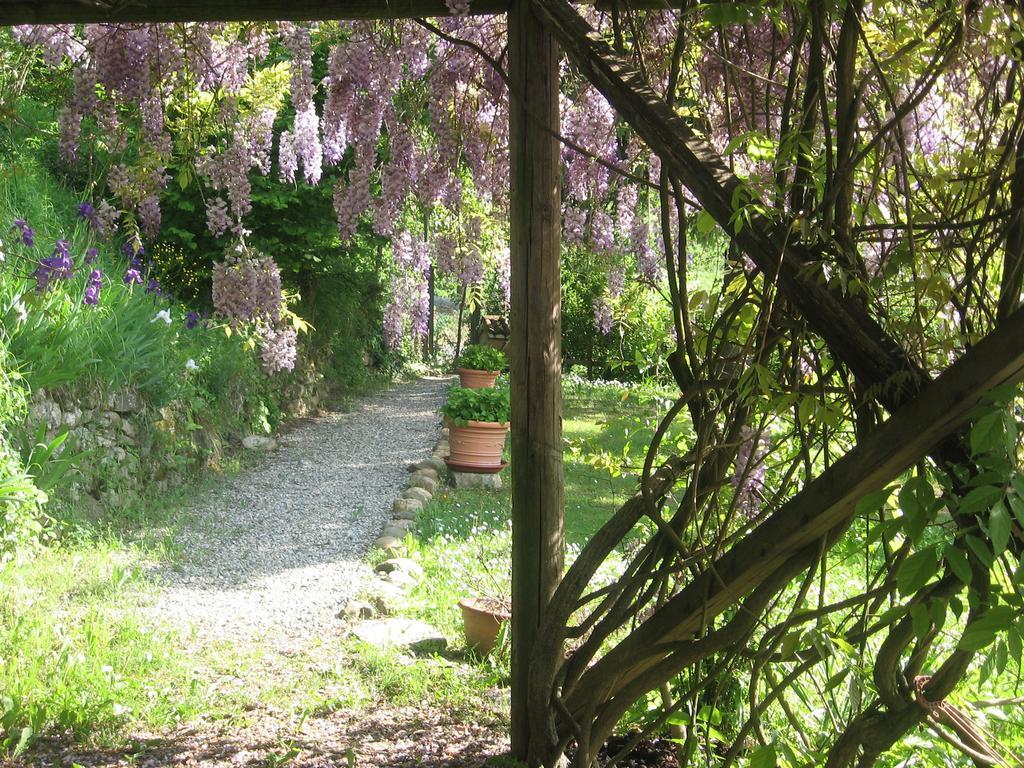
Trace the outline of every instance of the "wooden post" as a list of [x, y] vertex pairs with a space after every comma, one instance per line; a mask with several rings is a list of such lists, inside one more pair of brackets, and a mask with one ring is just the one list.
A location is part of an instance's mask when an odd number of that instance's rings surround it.
[[560, 148], [556, 136], [559, 126], [559, 53], [555, 40], [534, 14], [532, 0], [513, 0], [508, 15], [510, 96], [511, 228], [511, 340], [510, 346], [512, 417], [512, 642], [511, 741], [513, 756], [524, 761], [529, 753], [528, 679], [533, 643], [541, 617], [562, 574], [564, 557], [562, 446], [561, 442], [560, 201]]

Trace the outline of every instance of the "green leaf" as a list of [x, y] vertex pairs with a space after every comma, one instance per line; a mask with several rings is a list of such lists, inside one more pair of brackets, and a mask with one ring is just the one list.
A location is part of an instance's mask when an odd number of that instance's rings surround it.
[[816, 399], [810, 395], [806, 395], [801, 399], [798, 411], [798, 415], [801, 422], [807, 424], [812, 420], [816, 410], [817, 404]]
[[1003, 425], [1001, 411], [993, 411], [979, 419], [972, 428], [970, 434], [970, 447], [972, 455], [977, 455], [989, 452], [995, 448], [1001, 438]]
[[705, 237], [709, 235], [715, 230], [717, 223], [713, 217], [705, 210], [701, 210], [696, 217], [695, 226], [698, 234]]
[[962, 650], [975, 651], [979, 650], [990, 644], [995, 638], [998, 632], [1012, 628], [1015, 611], [1011, 606], [1001, 605], [991, 609], [967, 626], [958, 645]]
[[777, 753], [773, 745], [766, 745], [760, 747], [752, 753], [749, 764], [749, 768], [776, 768], [778, 761]]
[[910, 614], [914, 633], [917, 638], [924, 638], [930, 629], [931, 625], [931, 617], [928, 607], [923, 603], [916, 603], [911, 608]]
[[995, 557], [997, 557], [1005, 551], [1009, 541], [1011, 525], [1010, 515], [1004, 503], [998, 502], [991, 510], [988, 523], [989, 534], [991, 538]]
[[900, 593], [905, 596], [916, 592], [926, 584], [936, 572], [938, 564], [936, 548], [932, 546], [915, 553], [906, 559], [900, 567], [897, 576], [897, 585]]
[[885, 504], [892, 492], [893, 488], [884, 488], [867, 494], [858, 501], [855, 507], [855, 513], [859, 516], [867, 515], [879, 511]]
[[919, 538], [928, 522], [935, 499], [933, 490], [926, 477], [916, 476], [908, 480], [901, 489], [898, 498], [900, 508], [904, 512], [905, 520], [904, 526], [908, 537], [915, 541]]
[[968, 559], [966, 553], [949, 543], [943, 550], [943, 556], [953, 573], [965, 584], [969, 584], [971, 580], [971, 572]]
[[1007, 496], [1007, 500], [1019, 524], [1024, 528], [1024, 499], [1019, 495]]
[[962, 514], [974, 514], [990, 508], [1003, 497], [1003, 490], [994, 486], [986, 485], [972, 489], [964, 496], [959, 505], [958, 511]]
[[971, 534], [966, 534], [965, 539], [968, 546], [980, 561], [987, 569], [991, 569], [994, 561], [994, 557], [986, 544], [979, 538]]

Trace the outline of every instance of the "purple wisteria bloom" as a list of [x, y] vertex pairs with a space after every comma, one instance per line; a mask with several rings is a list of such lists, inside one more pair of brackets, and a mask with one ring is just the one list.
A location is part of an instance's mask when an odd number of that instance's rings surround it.
[[99, 302], [100, 292], [102, 288], [102, 272], [96, 268], [90, 274], [87, 284], [82, 304], [96, 306]]

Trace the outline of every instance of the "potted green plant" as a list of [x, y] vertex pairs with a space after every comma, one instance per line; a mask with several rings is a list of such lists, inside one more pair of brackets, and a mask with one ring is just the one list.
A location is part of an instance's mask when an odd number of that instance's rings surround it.
[[445, 460], [449, 467], [456, 471], [486, 473], [500, 472], [506, 465], [502, 458], [510, 415], [509, 391], [504, 387], [483, 389], [479, 388], [452, 387], [442, 411], [449, 421], [449, 433], [450, 455]]
[[499, 350], [489, 346], [481, 345], [470, 345], [465, 348], [458, 360], [457, 371], [459, 373], [461, 386], [467, 388], [485, 388], [492, 387], [499, 373], [506, 365], [505, 355]]

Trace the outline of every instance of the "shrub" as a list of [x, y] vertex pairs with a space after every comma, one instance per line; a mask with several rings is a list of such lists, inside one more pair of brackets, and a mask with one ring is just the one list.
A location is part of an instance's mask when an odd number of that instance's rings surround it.
[[508, 423], [510, 416], [510, 403], [508, 389], [504, 387], [484, 388], [479, 389], [454, 387], [450, 390], [447, 402], [442, 409], [443, 413], [457, 425], [464, 425], [469, 421]]
[[471, 345], [466, 347], [459, 358], [458, 366], [464, 369], [488, 371], [501, 371], [506, 367], [507, 361], [503, 352], [492, 347], [484, 345]]

